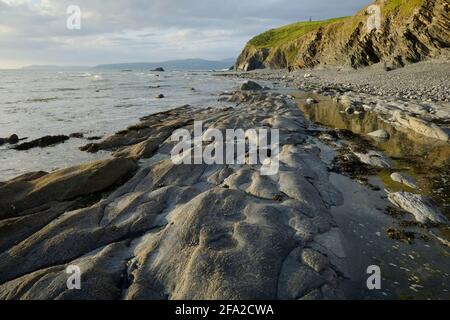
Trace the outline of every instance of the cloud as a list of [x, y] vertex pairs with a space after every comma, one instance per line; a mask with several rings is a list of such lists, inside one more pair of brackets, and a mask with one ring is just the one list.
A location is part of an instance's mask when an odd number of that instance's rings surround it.
[[[258, 0], [220, 0], [83, 0], [0, 0], [0, 52], [2, 52], [2, 61], [33, 61], [37, 64], [91, 64], [134, 61], [154, 61], [179, 58], [198, 57], [218, 59], [236, 56], [248, 40], [253, 36], [268, 29], [297, 21], [306, 20], [310, 17], [316, 20], [339, 16], [349, 15], [371, 2], [370, 0]], [[82, 30], [67, 30], [66, 25], [67, 15], [66, 10], [69, 5], [78, 5], [82, 12]]]

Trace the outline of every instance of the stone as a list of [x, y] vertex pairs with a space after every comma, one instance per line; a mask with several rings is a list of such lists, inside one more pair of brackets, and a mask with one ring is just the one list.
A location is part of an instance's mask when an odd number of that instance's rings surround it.
[[164, 68], [160, 67], [156, 68], [150, 71], [155, 72], [164, 72], [165, 71]]
[[76, 132], [78, 133], [73, 133], [68, 136], [71, 138], [76, 138], [80, 139], [84, 138], [84, 134], [82, 133]]
[[392, 173], [391, 176], [390, 176], [393, 181], [403, 184], [411, 188], [415, 189], [419, 188], [418, 187], [414, 179], [411, 177], [405, 174], [399, 173], [395, 172], [397, 173]]
[[133, 160], [125, 158], [113, 158], [115, 159], [104, 160], [74, 167], [60, 170], [41, 176], [35, 179], [30, 178], [17, 180], [15, 179], [0, 186], [0, 219], [14, 217], [22, 214], [27, 210], [39, 207], [53, 201], [64, 201], [71, 200], [84, 195], [89, 195], [106, 189], [132, 173], [136, 170], [137, 165]]
[[241, 85], [241, 90], [244, 91], [256, 91], [264, 89], [262, 87], [262, 86], [255, 82], [250, 80], [245, 82]]
[[448, 221], [431, 200], [420, 195], [407, 192], [397, 192], [393, 193], [389, 193], [388, 197], [389, 201], [398, 207], [412, 214], [415, 218], [417, 222], [424, 224], [430, 223], [444, 224], [448, 224]]
[[388, 169], [392, 167], [392, 164], [390, 160], [385, 155], [380, 152], [374, 151], [370, 151], [366, 153], [360, 153], [354, 152], [354, 153], [361, 162], [368, 165], [375, 167]]
[[308, 98], [306, 101], [307, 106], [308, 105], [312, 105], [318, 103], [317, 100], [316, 100], [312, 98]]
[[19, 137], [15, 134], [11, 135], [7, 140], [8, 140], [8, 143], [13, 144], [17, 144], [19, 141]]
[[394, 119], [401, 125], [409, 129], [427, 137], [439, 140], [449, 141], [450, 137], [448, 132], [436, 124], [428, 122], [422, 119], [407, 115], [405, 115], [399, 112], [394, 112]]
[[311, 249], [304, 249], [302, 253], [302, 257], [303, 263], [318, 273], [320, 273], [325, 270], [328, 266], [329, 265], [329, 261], [327, 257], [316, 251]]
[[162, 94], [158, 94], [155, 98], [160, 99], [162, 99], [166, 97]]
[[56, 136], [45, 136], [41, 138], [24, 143], [18, 145], [14, 147], [15, 150], [19, 150], [22, 151], [27, 150], [38, 147], [41, 148], [47, 147], [62, 143], [70, 139], [68, 136], [62, 135], [58, 135]]
[[[339, 191], [332, 188], [326, 164], [313, 152], [304, 149], [307, 122], [296, 106], [285, 101], [285, 96], [261, 91], [240, 92], [227, 95], [239, 105], [232, 108], [196, 108], [185, 106], [141, 118], [140, 122], [88, 146], [93, 149], [112, 151], [112, 158], [49, 173], [30, 173], [0, 184], [0, 276], [0, 299], [91, 299], [256, 300], [313, 298], [320, 299], [325, 283], [335, 289], [342, 278], [327, 268], [325, 258], [334, 255], [331, 251], [325, 253], [314, 247], [324, 245], [342, 255], [330, 242], [337, 242], [330, 232], [335, 225], [329, 207], [338, 203]], [[259, 165], [242, 164], [236, 165], [213, 164], [175, 165], [170, 158], [175, 142], [169, 138], [176, 129], [192, 129], [193, 119], [202, 120], [205, 128], [260, 128], [270, 124], [280, 128], [280, 170], [270, 176], [262, 176]], [[65, 267], [78, 264], [82, 271], [83, 290], [67, 290]]]
[[389, 133], [385, 130], [381, 129], [376, 131], [368, 133], [368, 136], [375, 138], [384, 140], [388, 140], [390, 137]]

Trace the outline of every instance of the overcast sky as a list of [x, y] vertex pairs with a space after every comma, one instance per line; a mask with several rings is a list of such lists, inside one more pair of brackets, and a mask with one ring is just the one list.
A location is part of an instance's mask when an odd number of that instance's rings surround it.
[[[0, 68], [11, 68], [34, 64], [75, 65], [93, 65], [103, 63], [128, 62], [147, 62], [189, 58], [223, 59], [237, 56], [244, 45], [251, 37], [270, 28], [281, 26], [296, 21], [308, 20], [310, 16], [315, 20], [350, 15], [373, 1], [370, 0], [0, 0]], [[65, 25], [69, 16], [66, 12], [69, 5], [78, 5], [82, 11], [81, 30], [69, 30]]]

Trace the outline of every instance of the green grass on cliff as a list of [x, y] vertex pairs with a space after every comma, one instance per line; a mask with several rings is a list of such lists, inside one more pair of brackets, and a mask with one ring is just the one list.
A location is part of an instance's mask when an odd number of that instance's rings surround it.
[[[269, 30], [257, 36], [250, 40], [249, 44], [258, 49], [267, 48], [274, 48], [293, 41], [310, 32], [320, 27], [347, 19], [349, 19], [349, 25], [352, 26], [356, 26], [360, 19], [353, 17], [349, 17], [335, 18], [327, 20], [308, 22], [299, 22], [278, 28]], [[422, 5], [425, 0], [386, 0], [382, 6], [382, 15], [385, 16], [393, 14], [394, 12], [401, 17], [409, 17], [414, 11], [414, 9]], [[374, 2], [381, 4], [381, 0]], [[354, 24], [350, 23], [350, 22], [354, 20]]]
[[270, 48], [279, 46], [293, 40], [297, 39], [305, 34], [318, 28], [332, 23], [340, 21], [347, 17], [343, 17], [341, 18], [335, 18], [321, 21], [303, 22], [294, 23], [286, 26], [275, 29], [272, 29], [257, 36], [250, 40], [250, 44], [259, 49], [264, 48]]
[[385, 14], [389, 14], [397, 10], [399, 15], [405, 17], [409, 16], [413, 13], [414, 9], [420, 6], [424, 3], [424, 0], [387, 0], [386, 3], [382, 9], [382, 13]]

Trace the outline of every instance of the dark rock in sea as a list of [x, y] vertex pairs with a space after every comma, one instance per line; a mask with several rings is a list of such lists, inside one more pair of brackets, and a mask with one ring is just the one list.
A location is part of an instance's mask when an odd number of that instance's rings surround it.
[[84, 134], [82, 133], [73, 133], [68, 136], [71, 138], [80, 138], [78, 139], [84, 138]]
[[4, 144], [5, 144], [6, 140], [7, 139], [1, 138], [0, 139], [0, 146]]
[[160, 94], [155, 97], [158, 99], [162, 99], [166, 97], [162, 94]]
[[19, 137], [15, 134], [12, 135], [8, 138], [8, 142], [11, 144], [17, 144], [19, 141]]
[[246, 91], [253, 91], [260, 90], [264, 89], [257, 83], [253, 81], [247, 81], [243, 83], [241, 87], [241, 90]]
[[149, 86], [150, 89], [154, 89], [162, 87], [159, 85], [155, 85], [157, 86]]
[[93, 136], [85, 138], [90, 141], [100, 140], [104, 137], [98, 136]]
[[156, 68], [150, 71], [154, 72], [165, 72], [164, 68], [160, 67]]
[[17, 145], [17, 146], [13, 149], [22, 151], [31, 149], [37, 147], [43, 148], [57, 144], [62, 143], [70, 139], [68, 136], [63, 135], [59, 135], [57, 136], [47, 136], [28, 142]]

